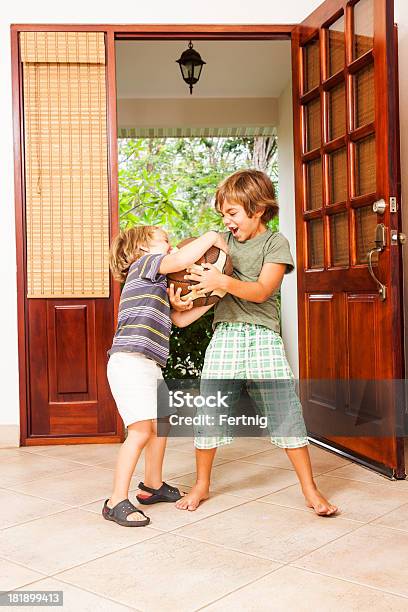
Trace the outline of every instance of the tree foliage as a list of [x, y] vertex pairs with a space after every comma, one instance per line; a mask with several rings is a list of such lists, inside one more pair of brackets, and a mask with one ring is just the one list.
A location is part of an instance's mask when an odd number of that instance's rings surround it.
[[[161, 225], [169, 232], [171, 241], [175, 244], [188, 236], [198, 236], [210, 229], [223, 229], [221, 217], [214, 209], [213, 200], [217, 185], [226, 177], [239, 169], [256, 168], [264, 171], [271, 177], [277, 192], [277, 141], [275, 137], [229, 138], [203, 138], [119, 139], [119, 211], [121, 229], [140, 224]], [[181, 329], [172, 328], [170, 357], [164, 375], [173, 378], [189, 378], [198, 376], [201, 370], [206, 348], [211, 338], [212, 311], [189, 327]], [[275, 219], [271, 221], [271, 229], [277, 229], [279, 222]]]
[[277, 188], [277, 152], [276, 139], [271, 137], [239, 138], [219, 138], [206, 138], [124, 139], [119, 141], [119, 198], [121, 227], [129, 227], [138, 224], [156, 224], [165, 226], [174, 240], [179, 240], [191, 235], [198, 235], [210, 229], [222, 228], [221, 219], [214, 209], [213, 200], [216, 187], [225, 177], [239, 169], [255, 167], [268, 172]]

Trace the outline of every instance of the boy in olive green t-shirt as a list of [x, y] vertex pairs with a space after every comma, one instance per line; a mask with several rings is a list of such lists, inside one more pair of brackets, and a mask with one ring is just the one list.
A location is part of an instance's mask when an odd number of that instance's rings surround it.
[[[222, 235], [229, 248], [229, 254], [232, 258], [234, 270], [234, 277], [245, 282], [254, 282], [258, 281], [264, 263], [286, 264], [285, 274], [290, 272], [295, 268], [288, 241], [283, 235], [277, 232], [273, 233], [268, 227], [265, 231], [250, 239], [243, 242], [238, 241], [229, 230]], [[241, 299], [230, 293], [226, 294], [222, 300], [216, 304], [213, 323], [214, 327], [218, 322], [238, 322], [255, 323], [266, 327], [280, 334], [280, 319], [278, 298], [279, 287], [261, 303]]]
[[[254, 170], [235, 172], [218, 187], [216, 194], [216, 207], [229, 231], [224, 235], [234, 267], [233, 277], [222, 274], [212, 264], [204, 264], [203, 268], [195, 267], [186, 278], [197, 281], [194, 290], [220, 291], [226, 294], [216, 305], [213, 324], [214, 334], [206, 352], [201, 381], [212, 379], [237, 379], [253, 381], [282, 380], [290, 381], [294, 377], [286, 358], [280, 330], [277, 296], [284, 274], [293, 271], [294, 265], [287, 239], [282, 235], [267, 228], [266, 223], [278, 213], [272, 182], [265, 173]], [[299, 399], [293, 393], [283, 407], [271, 406], [270, 395], [262, 391], [263, 385], [248, 385], [248, 391], [261, 413], [267, 414], [272, 431], [271, 442], [285, 449], [299, 479], [306, 502], [318, 515], [327, 516], [337, 513], [337, 507], [331, 504], [318, 490], [313, 478], [308, 448], [307, 435]], [[197, 481], [190, 493], [176, 503], [177, 508], [191, 511], [196, 509], [201, 501], [208, 498], [212, 465], [217, 447], [233, 442], [231, 435], [208, 436], [203, 428], [195, 438], [197, 469]], [[174, 312], [172, 319], [174, 324], [182, 327], [190, 324], [204, 314], [211, 306], [206, 306], [183, 312]], [[283, 422], [285, 435], [276, 435]], [[170, 301], [175, 298], [170, 290]]]

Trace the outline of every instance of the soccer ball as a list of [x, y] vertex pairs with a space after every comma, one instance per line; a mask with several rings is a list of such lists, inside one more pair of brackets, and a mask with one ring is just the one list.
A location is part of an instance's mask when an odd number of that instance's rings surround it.
[[[184, 276], [188, 274], [186, 269], [178, 272], [173, 272], [167, 275], [168, 285], [173, 284], [175, 292], [181, 286], [181, 299], [189, 297], [193, 300], [193, 307], [203, 306], [217, 303], [225, 294], [225, 292], [215, 290], [207, 293], [201, 291], [189, 290], [188, 287], [199, 283], [192, 280], [184, 279]], [[196, 262], [196, 266], [205, 263], [211, 263], [222, 273], [231, 276], [233, 271], [233, 267], [231, 257], [222, 250], [212, 245], [201, 258]], [[195, 239], [189, 238], [184, 240], [177, 245], [179, 249]]]

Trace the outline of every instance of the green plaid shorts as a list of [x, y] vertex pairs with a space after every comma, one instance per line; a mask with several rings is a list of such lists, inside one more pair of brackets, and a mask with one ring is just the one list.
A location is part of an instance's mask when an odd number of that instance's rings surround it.
[[[222, 322], [217, 324], [211, 341], [206, 351], [204, 364], [201, 377], [201, 393], [205, 395], [206, 379], [238, 379], [251, 382], [247, 387], [249, 395], [255, 404], [257, 412], [261, 415], [267, 415], [272, 443], [281, 448], [297, 448], [309, 445], [300, 401], [295, 391], [294, 376], [286, 358], [283, 342], [279, 334], [262, 325], [240, 322]], [[223, 430], [223, 435], [215, 436], [207, 436], [205, 430], [196, 429], [195, 447], [199, 449], [210, 449], [229, 444], [233, 441], [233, 437]], [[283, 391], [273, 392], [273, 401], [268, 385], [268, 379], [273, 386], [273, 381], [281, 380], [280, 386]], [[240, 397], [240, 389], [238, 389], [234, 401]], [[276, 435], [281, 430], [285, 435]], [[294, 435], [286, 435], [294, 431]]]

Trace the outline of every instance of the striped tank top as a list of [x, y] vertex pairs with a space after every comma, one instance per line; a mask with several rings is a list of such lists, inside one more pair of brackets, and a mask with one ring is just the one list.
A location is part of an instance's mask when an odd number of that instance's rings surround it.
[[159, 273], [160, 264], [165, 254], [147, 254], [131, 264], [121, 295], [119, 307], [117, 328], [113, 340], [112, 347], [108, 352], [108, 356], [116, 352], [138, 352], [155, 361], [161, 366], [165, 367], [169, 352], [169, 338], [171, 329], [170, 308], [167, 292], [167, 283], [166, 276]]

